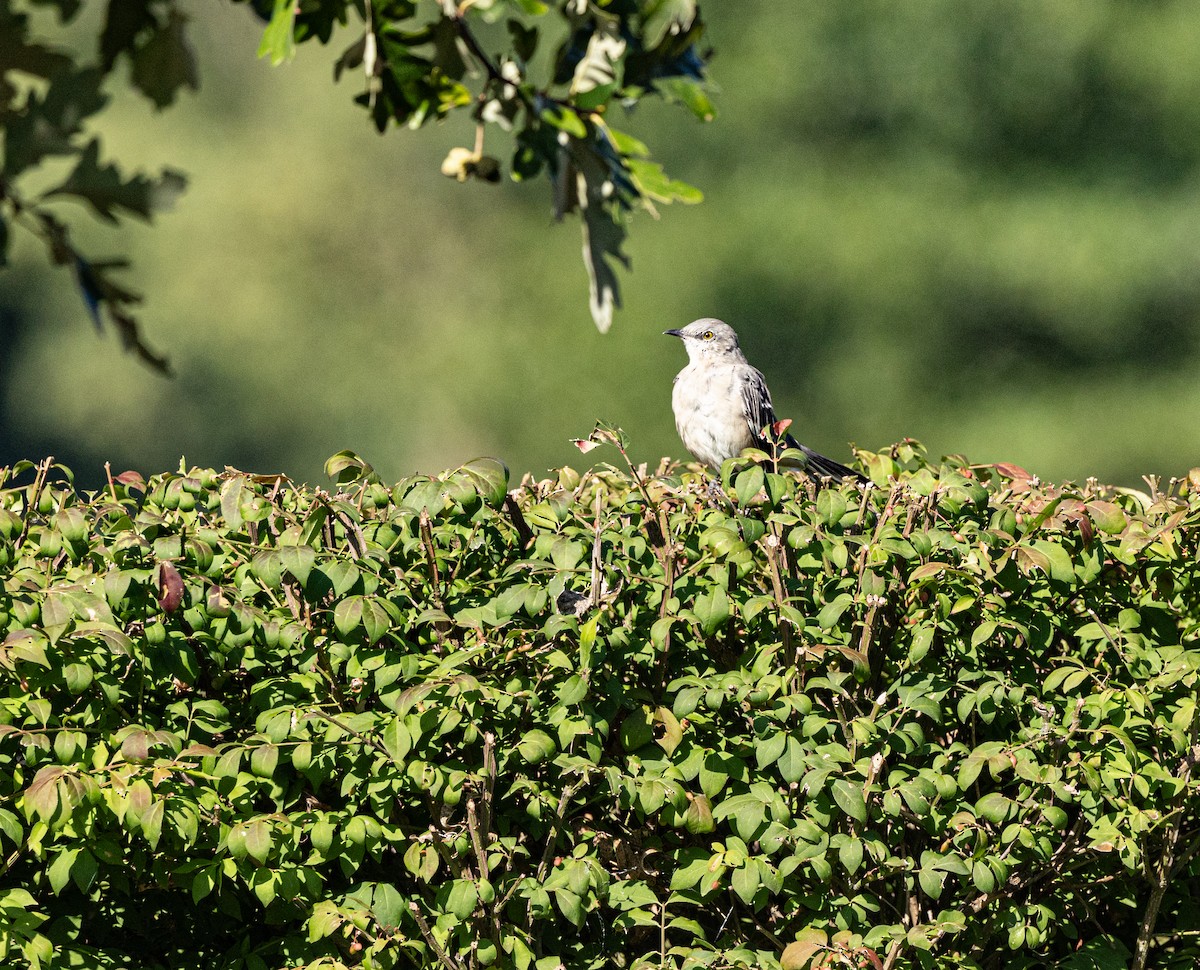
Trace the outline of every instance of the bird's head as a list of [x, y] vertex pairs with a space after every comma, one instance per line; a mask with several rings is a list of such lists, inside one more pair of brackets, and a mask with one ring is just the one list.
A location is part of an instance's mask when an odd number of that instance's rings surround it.
[[695, 321], [682, 328], [664, 331], [665, 335], [677, 336], [682, 340], [692, 362], [725, 357], [742, 358], [737, 335], [731, 326], [715, 318], [704, 318]]

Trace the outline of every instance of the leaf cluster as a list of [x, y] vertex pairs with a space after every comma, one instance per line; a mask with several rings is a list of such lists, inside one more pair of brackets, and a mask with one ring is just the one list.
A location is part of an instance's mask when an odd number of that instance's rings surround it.
[[[1196, 563], [1200, 544], [1200, 480], [1146, 493], [1042, 484], [1016, 467], [930, 461], [911, 441], [861, 459], [876, 488], [823, 488], [745, 459], [729, 462], [716, 488], [679, 466], [560, 472], [510, 489], [506, 469], [490, 459], [387, 486], [354, 454], [330, 459], [331, 489], [227, 470], [115, 476], [99, 493], [82, 495], [50, 461], [0, 474], [0, 958], [9, 966], [422, 967], [1072, 967], [1194, 965], [1199, 834]], [[592, 440], [626, 449], [620, 431], [600, 428]]]
[[[706, 54], [698, 47], [705, 29], [695, 0], [610, 0], [600, 3], [570, 1], [555, 9], [540, 0], [479, 0], [463, 3], [408, 0], [242, 0], [266, 21], [259, 53], [277, 64], [292, 57], [297, 44], [314, 38], [325, 44], [352, 19], [360, 24], [359, 35], [338, 58], [334, 73], [359, 72], [365, 88], [357, 98], [381, 133], [393, 124], [415, 128], [463, 108], [478, 122], [476, 144], [451, 151], [442, 170], [453, 178], [498, 181], [501, 163], [483, 151], [484, 130], [492, 126], [514, 134], [513, 177], [524, 180], [544, 172], [552, 183], [556, 218], [578, 211], [581, 216], [593, 319], [606, 331], [621, 300], [614, 266], [629, 264], [622, 250], [625, 217], [633, 208], [702, 198], [697, 190], [664, 174], [641, 142], [610, 127], [607, 112], [617, 102], [630, 107], [651, 92], [676, 100], [705, 120], [715, 114], [702, 84]], [[82, 201], [109, 224], [128, 214], [147, 220], [169, 207], [186, 186], [184, 175], [169, 169], [157, 177], [124, 174], [116, 164], [102, 162], [100, 140], [86, 132], [86, 122], [109, 103], [104, 87], [119, 64], [128, 61], [130, 83], [159, 109], [172, 105], [180, 89], [198, 87], [198, 68], [179, 0], [108, 0], [93, 62], [42, 41], [28, 7], [51, 7], [62, 25], [74, 22], [83, 6], [79, 0], [0, 0], [0, 268], [6, 261], [11, 226], [21, 226], [45, 241], [52, 264], [69, 267], [97, 328], [107, 319], [128, 349], [156, 371], [169, 372], [168, 361], [146, 343], [132, 311], [141, 298], [113, 279], [125, 261], [89, 258], [72, 242], [68, 224], [46, 204], [61, 197]], [[45, 160], [68, 156], [76, 164], [66, 179], [48, 190], [31, 193], [25, 183]], [[542, 37], [560, 34], [552, 55]], [[502, 35], [501, 53], [488, 49]]]
[[[570, 0], [557, 6], [537, 0], [419, 3], [414, 0], [374, 0], [365, 4], [341, 0], [276, 1], [253, 5], [268, 20], [259, 53], [277, 64], [293, 56], [296, 44], [314, 38], [328, 43], [337, 25], [361, 20], [361, 34], [336, 61], [335, 78], [347, 71], [361, 71], [365, 89], [357, 98], [381, 133], [393, 124], [417, 127], [463, 108], [470, 111], [479, 128], [475, 146], [451, 150], [442, 172], [463, 182], [472, 177], [494, 182], [500, 178], [500, 161], [484, 152], [484, 130], [491, 125], [515, 135], [511, 175], [522, 181], [545, 171], [553, 185], [556, 219], [578, 210], [582, 220], [592, 316], [600, 331], [607, 331], [621, 299], [614, 265], [629, 265], [622, 250], [625, 213], [638, 206], [654, 211], [654, 203], [699, 202], [699, 190], [666, 176], [642, 142], [609, 126], [611, 111], [618, 104], [631, 107], [649, 93], [680, 103], [705, 122], [716, 115], [703, 81], [708, 52], [700, 47], [705, 28], [696, 0]], [[506, 36], [501, 44], [496, 27], [502, 22]]]
[[[125, 267], [125, 261], [88, 258], [72, 241], [68, 226], [46, 204], [61, 196], [86, 203], [100, 218], [115, 225], [123, 214], [150, 220], [155, 213], [170, 208], [187, 183], [182, 173], [166, 169], [157, 179], [141, 173], [126, 176], [117, 165], [100, 161], [100, 139], [86, 135], [85, 123], [109, 103], [103, 85], [121, 60], [129, 61], [131, 84], [160, 109], [172, 104], [180, 87], [197, 87], [198, 79], [194, 55], [185, 36], [186, 18], [173, 0], [111, 0], [107, 5], [95, 63], [86, 63], [71, 52], [46, 45], [36, 35], [30, 13], [20, 11], [20, 0], [0, 0], [0, 128], [4, 135], [0, 172], [0, 269], [5, 265], [11, 225], [21, 225], [43, 240], [53, 264], [70, 268], [90, 316], [99, 329], [107, 317], [126, 347], [152, 368], [166, 373], [169, 363], [146, 343], [131, 309], [141, 298], [113, 280], [113, 271]], [[47, 158], [72, 158], [75, 165], [64, 181], [30, 196], [23, 181]], [[49, 0], [35, 5], [53, 8], [62, 24], [73, 22], [83, 6], [78, 0]]]

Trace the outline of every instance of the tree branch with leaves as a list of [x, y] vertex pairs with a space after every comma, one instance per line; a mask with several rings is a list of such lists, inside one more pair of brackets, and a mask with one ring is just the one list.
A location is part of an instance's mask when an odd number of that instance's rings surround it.
[[[630, 267], [623, 246], [630, 217], [638, 208], [654, 213], [656, 204], [701, 201], [699, 190], [667, 176], [641, 140], [612, 126], [617, 105], [630, 109], [652, 94], [677, 103], [705, 122], [716, 113], [707, 93], [704, 24], [695, 0], [566, 0], [555, 6], [536, 0], [234, 0], [250, 5], [265, 25], [258, 53], [278, 66], [292, 57], [298, 45], [315, 39], [326, 45], [349, 30], [358, 33], [335, 61], [335, 79], [359, 73], [363, 90], [355, 97], [381, 134], [395, 128], [415, 129], [464, 111], [475, 121], [474, 146], [454, 148], [443, 161], [442, 172], [461, 181], [500, 181], [506, 166], [484, 148], [496, 135], [512, 143], [506, 174], [515, 181], [547, 178], [556, 219], [579, 214], [592, 317], [600, 331], [607, 331], [621, 302], [618, 267]], [[169, 373], [168, 359], [150, 347], [132, 311], [141, 298], [114, 278], [129, 262], [85, 254], [72, 240], [71, 223], [53, 204], [68, 197], [86, 203], [97, 217], [114, 225], [131, 215], [148, 221], [170, 206], [187, 185], [183, 174], [167, 168], [159, 175], [127, 174], [117, 162], [103, 160], [101, 141], [87, 130], [87, 121], [107, 107], [113, 70], [128, 60], [130, 84], [160, 110], [173, 104], [180, 89], [198, 87], [198, 64], [186, 34], [187, 17], [177, 0], [108, 0], [93, 62], [46, 41], [35, 28], [36, 8], [50, 8], [61, 30], [78, 18], [82, 0], [0, 0], [0, 268], [5, 265], [11, 230], [27, 231], [44, 241], [52, 264], [69, 267], [94, 323], [115, 327], [126, 347], [158, 372]], [[76, 165], [64, 181], [44, 192], [27, 188], [40, 164], [55, 157], [73, 157]]]

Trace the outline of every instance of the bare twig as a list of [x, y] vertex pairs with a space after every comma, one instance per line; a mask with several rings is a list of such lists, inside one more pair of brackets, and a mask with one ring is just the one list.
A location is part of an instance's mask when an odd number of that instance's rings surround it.
[[1151, 882], [1151, 892], [1144, 911], [1131, 965], [1131, 970], [1145, 970], [1160, 908], [1175, 868], [1177, 850], [1183, 827], [1183, 802], [1190, 796], [1189, 785], [1193, 769], [1200, 758], [1200, 748], [1197, 744], [1197, 738], [1200, 733], [1200, 719], [1194, 713], [1191, 728], [1191, 744], [1187, 755], [1179, 765], [1175, 775], [1181, 780], [1179, 801], [1167, 816], [1167, 829], [1161, 854], [1155, 871], [1148, 874]]
[[34, 483], [31, 487], [30, 498], [23, 517], [22, 529], [13, 547], [18, 548], [23, 544], [32, 523], [32, 513], [36, 511], [43, 490], [45, 486], [48, 472], [54, 461], [54, 457], [47, 457], [44, 461], [38, 464]]
[[421, 913], [418, 905], [414, 900], [410, 905], [410, 910], [422, 935], [433, 951], [441, 964], [449, 970], [462, 970], [461, 964], [451, 958], [436, 940], [432, 933], [428, 924]]
[[895, 939], [891, 944], [888, 950], [883, 966], [883, 970], [893, 970], [898, 959], [903, 946], [903, 939]]
[[591, 560], [591, 570], [589, 599], [592, 610], [601, 604], [601, 570], [602, 556], [601, 533], [601, 495], [598, 490], [595, 497], [594, 532]]
[[423, 546], [430, 571], [430, 580], [432, 588], [434, 601], [440, 609], [444, 609], [441, 587], [441, 581], [436, 556], [436, 552], [428, 510], [423, 508], [420, 513], [419, 520], [419, 529]]
[[469, 799], [467, 803], [467, 825], [477, 862], [477, 867], [481, 878], [490, 880], [486, 850], [479, 834], [479, 824], [475, 799]]
[[562, 793], [552, 822], [550, 835], [545, 846], [539, 865], [536, 878], [538, 883], [543, 882], [555, 849], [563, 824], [563, 816], [570, 801], [585, 784], [585, 780], [582, 779], [566, 787]]
[[521, 547], [524, 548], [533, 539], [533, 533], [525, 519], [521, 510], [511, 491], [505, 498], [504, 507], [517, 531]]

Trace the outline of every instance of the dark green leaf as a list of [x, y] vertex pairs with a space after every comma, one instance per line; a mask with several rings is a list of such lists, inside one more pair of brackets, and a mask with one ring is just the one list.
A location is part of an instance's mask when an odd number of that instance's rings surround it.
[[116, 210], [123, 210], [148, 220], [157, 212], [170, 209], [186, 186], [186, 178], [180, 173], [168, 170], [156, 181], [139, 174], [124, 180], [114, 165], [101, 165], [99, 161], [99, 141], [93, 138], [84, 149], [75, 168], [64, 182], [46, 192], [46, 196], [73, 195], [86, 201], [101, 218], [113, 223], [117, 221]]

